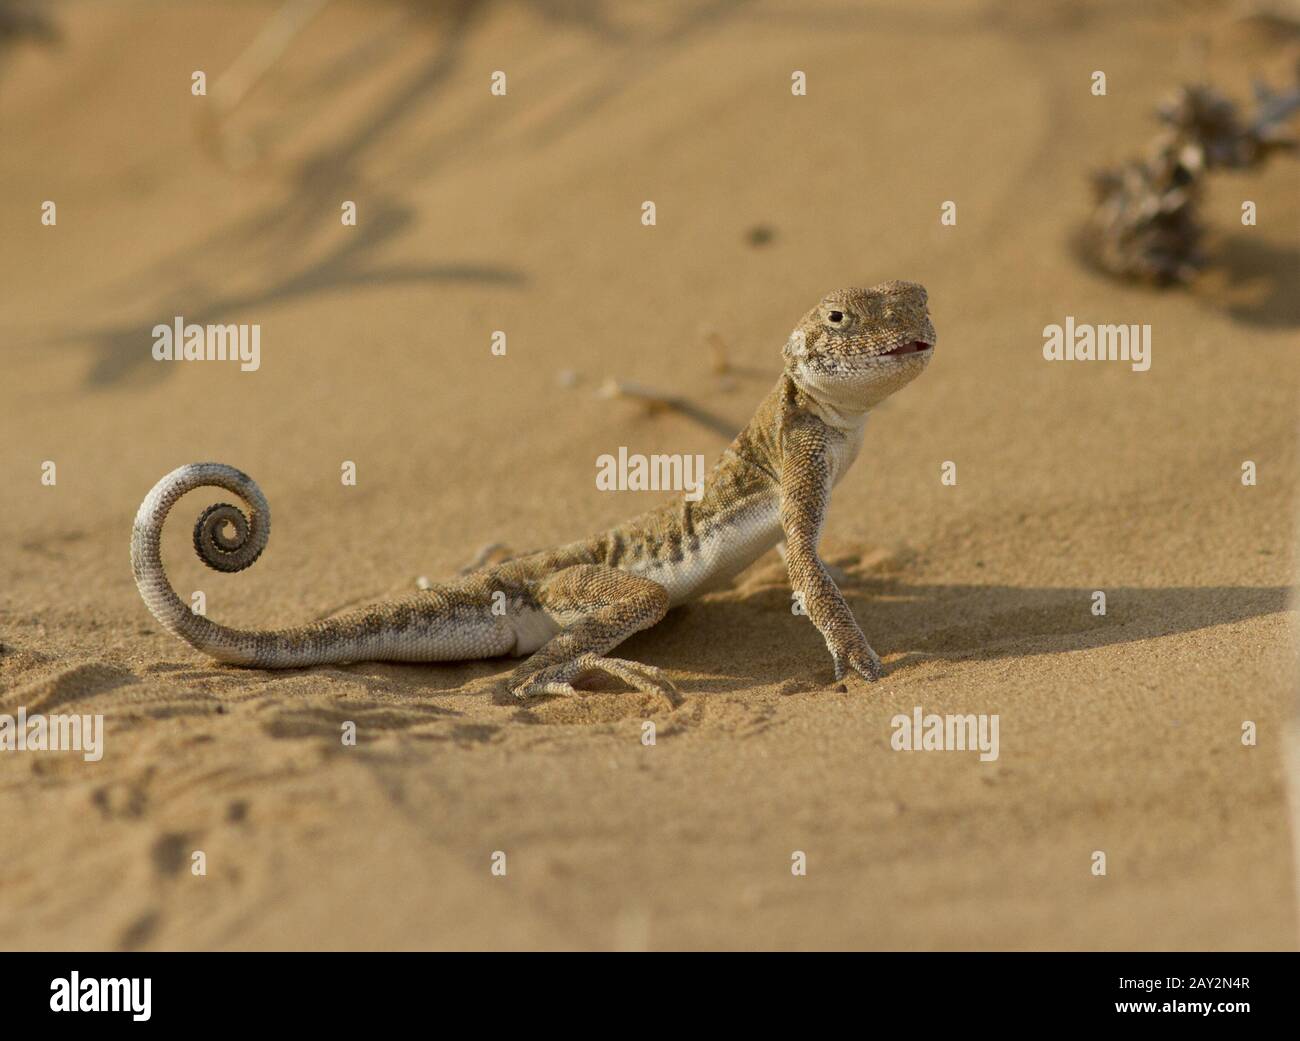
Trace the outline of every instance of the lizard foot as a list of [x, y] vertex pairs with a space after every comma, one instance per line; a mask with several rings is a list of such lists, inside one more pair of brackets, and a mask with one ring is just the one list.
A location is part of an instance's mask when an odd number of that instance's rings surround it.
[[511, 692], [521, 700], [539, 694], [577, 695], [578, 691], [573, 685], [573, 681], [583, 675], [602, 673], [621, 680], [637, 690], [662, 696], [675, 708], [684, 700], [676, 687], [657, 667], [622, 659], [586, 654], [572, 661], [543, 668], [511, 688]]
[[838, 682], [843, 679], [848, 668], [872, 683], [880, 679], [884, 673], [883, 665], [878, 655], [864, 642], [860, 647], [854, 648], [843, 652], [831, 651], [834, 664], [834, 681]]

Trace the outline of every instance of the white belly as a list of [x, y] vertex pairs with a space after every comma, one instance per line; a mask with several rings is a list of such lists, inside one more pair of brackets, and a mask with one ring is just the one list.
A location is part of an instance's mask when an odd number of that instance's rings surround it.
[[561, 624], [543, 609], [528, 607], [517, 609], [510, 614], [510, 621], [515, 637], [515, 644], [512, 653], [517, 656], [529, 655], [540, 648], [561, 631]]
[[669, 592], [670, 606], [676, 606], [701, 593], [720, 587], [775, 546], [782, 538], [779, 510], [779, 497], [774, 495], [771, 499], [738, 516], [731, 522], [716, 525], [706, 536], [700, 537], [694, 547], [686, 546], [681, 561], [640, 560], [625, 569], [661, 584]]

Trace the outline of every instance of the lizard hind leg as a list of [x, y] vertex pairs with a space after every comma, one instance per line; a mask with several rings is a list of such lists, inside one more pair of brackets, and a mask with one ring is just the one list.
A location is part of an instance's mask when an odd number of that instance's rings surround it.
[[668, 611], [668, 591], [656, 582], [610, 567], [598, 565], [576, 565], [564, 569], [542, 581], [535, 592], [540, 606], [563, 629], [506, 678], [510, 691], [520, 700], [540, 693], [575, 695], [574, 681], [599, 672], [612, 676], [643, 692], [660, 694], [675, 707], [682, 699], [675, 686], [655, 667], [623, 659], [606, 657], [605, 653], [635, 633], [658, 623]]

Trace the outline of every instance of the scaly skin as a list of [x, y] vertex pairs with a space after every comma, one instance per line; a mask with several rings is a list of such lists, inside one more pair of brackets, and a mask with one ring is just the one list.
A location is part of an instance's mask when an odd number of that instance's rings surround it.
[[531, 654], [506, 680], [518, 698], [541, 693], [572, 694], [579, 677], [600, 671], [677, 702], [677, 691], [657, 668], [605, 655], [635, 632], [656, 624], [669, 608], [725, 583], [784, 538], [790, 579], [832, 656], [836, 681], [850, 671], [872, 682], [882, 674], [881, 664], [817, 552], [832, 489], [858, 455], [869, 410], [916, 377], [928, 365], [936, 338], [921, 285], [893, 280], [871, 288], [832, 292], [802, 318], [783, 349], [784, 370], [775, 387], [709, 474], [699, 502], [680, 498], [587, 540], [510, 559], [401, 600], [374, 605], [308, 625], [272, 631], [233, 630], [192, 613], [169, 586], [158, 547], [165, 517], [178, 498], [197, 487], [219, 486], [242, 498], [249, 512], [224, 504], [206, 509], [195, 528], [195, 548], [206, 565], [220, 571], [241, 571], [259, 556], [269, 537], [269, 506], [251, 477], [219, 463], [190, 464], [164, 477], [145, 498], [135, 519], [131, 551], [134, 574], [144, 602], [166, 629], [220, 662], [275, 669], [364, 660], [444, 661]]

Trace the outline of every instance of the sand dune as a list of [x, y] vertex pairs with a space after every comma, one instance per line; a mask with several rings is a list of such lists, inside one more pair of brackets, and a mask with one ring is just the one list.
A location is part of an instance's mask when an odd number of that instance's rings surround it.
[[[2, 377], [0, 712], [103, 714], [103, 759], [54, 752], [0, 753], [0, 942], [7, 948], [1295, 948], [1298, 927], [1281, 735], [1294, 703], [1298, 272], [1296, 162], [1212, 180], [1206, 207], [1214, 265], [1190, 289], [1156, 292], [1111, 281], [1079, 264], [1069, 238], [1088, 208], [1087, 171], [1141, 151], [1166, 92], [1202, 76], [1243, 98], [1255, 73], [1282, 79], [1298, 53], [1293, 23], [1240, 18], [1241, 5], [907, 4], [452, 4], [425, 8], [337, 1], [310, 22], [221, 122], [190, 88], [194, 69], [219, 82], [278, 5], [60, 4], [61, 43], [0, 39]], [[778, 555], [626, 644], [622, 654], [666, 669], [688, 697], [679, 709], [608, 683], [579, 698], [512, 704], [495, 683], [509, 664], [357, 665], [275, 673], [217, 667], [163, 631], [140, 603], [126, 552], [134, 512], [154, 481], [183, 462], [218, 459], [251, 473], [269, 497], [276, 525], [263, 559], [237, 576], [205, 571], [188, 546], [201, 495], [179, 505], [163, 545], [176, 589], [203, 591], [211, 618], [240, 626], [293, 625], [454, 572], [487, 540], [530, 548], [579, 537], [661, 501], [661, 494], [597, 492], [593, 460], [616, 448], [716, 456], [775, 380], [789, 327], [828, 289], [891, 278], [925, 283], [940, 341], [930, 370], [872, 417], [863, 456], [836, 493], [822, 550], [889, 672], [880, 684], [836, 692], [823, 643], [796, 615]], [[1044, 362], [1042, 328], [1065, 320], [1151, 324], [1152, 368]], [[150, 329], [173, 321], [260, 324], [260, 366], [153, 361]], [[891, 750], [892, 717], [923, 711], [1000, 716], [1000, 757]], [[685, 398], [696, 415], [598, 396], [605, 379], [636, 381]], [[731, 372], [713, 371], [709, 334], [725, 343]], [[1241, 199], [1257, 201], [1259, 226], [1239, 225]], [[1096, 68], [1108, 72], [1107, 97], [1088, 91]], [[794, 69], [807, 72], [808, 96], [790, 95]], [[487, 89], [496, 69], [509, 74], [505, 98]], [[42, 201], [57, 202], [57, 226], [40, 225]], [[957, 202], [957, 226], [940, 226], [943, 202]], [[642, 201], [656, 202], [657, 226], [641, 226]]]

